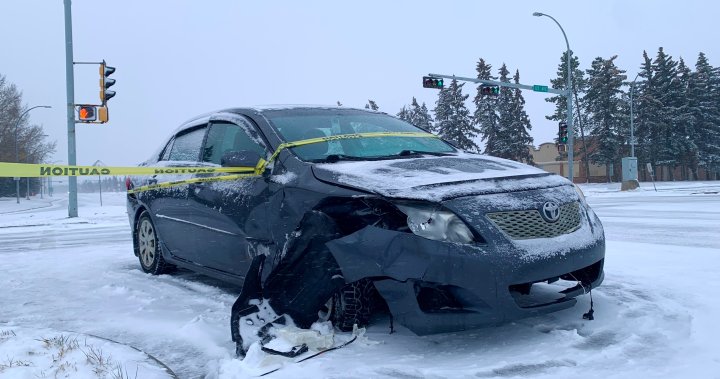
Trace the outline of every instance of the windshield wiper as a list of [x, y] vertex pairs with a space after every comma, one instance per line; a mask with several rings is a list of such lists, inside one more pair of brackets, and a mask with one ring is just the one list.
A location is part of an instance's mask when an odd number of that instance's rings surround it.
[[340, 161], [356, 161], [367, 160], [363, 157], [353, 156], [342, 154], [330, 154], [324, 158], [315, 160], [312, 162], [325, 163], [334, 163]]
[[409, 150], [403, 150], [396, 154], [391, 154], [383, 156], [371, 157], [374, 159], [383, 159], [403, 157], [411, 157], [424, 155], [439, 156], [452, 156], [453, 154], [449, 152], [435, 152], [431, 151]]
[[396, 155], [400, 156], [419, 155], [445, 156], [449, 156], [454, 154], [447, 152], [422, 151], [418, 150], [402, 150]]

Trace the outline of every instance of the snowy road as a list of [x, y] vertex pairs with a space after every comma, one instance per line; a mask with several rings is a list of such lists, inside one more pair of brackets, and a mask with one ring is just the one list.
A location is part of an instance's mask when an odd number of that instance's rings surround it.
[[[285, 369], [267, 377], [360, 378], [444, 378], [448, 377], [613, 378], [647, 377], [664, 378], [720, 378], [720, 333], [715, 323], [720, 317], [720, 206], [720, 182], [661, 184], [657, 193], [645, 184], [640, 192], [617, 193], [617, 185], [585, 185], [587, 198], [604, 223], [607, 240], [606, 280], [594, 293], [596, 321], [585, 321], [581, 316], [589, 307], [589, 297], [582, 297], [575, 308], [498, 327], [462, 333], [417, 337], [403, 329], [389, 336], [387, 319], [378, 319], [368, 331], [369, 342], [356, 342], [348, 347]], [[97, 205], [97, 195], [80, 196], [80, 219], [66, 219], [65, 201], [39, 202], [36, 210], [13, 210], [14, 200], [0, 202], [0, 332], [9, 327], [38, 328], [87, 333], [133, 345], [161, 359], [182, 378], [249, 378], [250, 372], [231, 356], [234, 348], [229, 336], [229, 309], [239, 289], [186, 271], [170, 276], [151, 277], [141, 272], [133, 253], [122, 194], [104, 194], [104, 208]], [[7, 354], [0, 344], [0, 366]]]

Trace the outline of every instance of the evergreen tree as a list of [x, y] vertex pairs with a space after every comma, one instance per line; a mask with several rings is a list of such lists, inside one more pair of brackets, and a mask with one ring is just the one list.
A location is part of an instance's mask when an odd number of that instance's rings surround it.
[[[485, 95], [481, 93], [482, 85], [478, 85], [476, 94], [474, 101], [476, 108], [473, 119], [474, 123], [478, 130], [482, 140], [485, 141], [485, 146], [484, 153], [490, 155], [497, 155], [497, 149], [496, 145], [498, 140], [497, 132], [499, 120], [497, 110], [497, 104], [498, 100], [495, 95]], [[493, 80], [498, 79], [491, 75], [492, 66], [484, 61], [481, 57], [476, 65], [477, 79]]]
[[675, 180], [673, 170], [678, 165], [680, 154], [676, 138], [685, 138], [678, 133], [674, 127], [680, 116], [678, 112], [684, 97], [683, 90], [680, 82], [677, 78], [677, 63], [660, 47], [657, 55], [653, 63], [653, 70], [655, 79], [654, 84], [654, 89], [655, 99], [659, 102], [661, 106], [658, 113], [657, 131], [659, 135], [658, 163], [669, 167], [669, 180]]
[[433, 131], [433, 120], [424, 102], [421, 106], [417, 103], [416, 97], [413, 97], [411, 105], [410, 114], [411, 123], [414, 125], [429, 131]]
[[[512, 109], [513, 113], [510, 131], [511, 131], [511, 138], [508, 142], [509, 148], [513, 160], [533, 164], [532, 156], [529, 149], [533, 146], [533, 138], [529, 135], [529, 131], [532, 127], [528, 116], [525, 110], [525, 102], [521, 89], [512, 89]], [[515, 84], [520, 84], [520, 79], [519, 70], [517, 70], [513, 78]]]
[[399, 112], [396, 115], [398, 118], [404, 121], [409, 122], [411, 123], [412, 121], [410, 114], [410, 113], [406, 107], [407, 106], [403, 106]]
[[419, 105], [415, 97], [413, 97], [410, 106], [404, 106], [397, 115], [397, 117], [403, 120], [428, 131], [433, 131], [433, 120], [425, 104]]
[[437, 124], [436, 125], [437, 133], [442, 137], [457, 144], [459, 148], [470, 151], [478, 151], [479, 149], [474, 140], [478, 133], [478, 131], [472, 123], [469, 111], [465, 105], [465, 101], [470, 95], [462, 95], [462, 88], [464, 84], [458, 84], [457, 80], [453, 79], [449, 87], [440, 90], [435, 110]]
[[695, 72], [691, 74], [688, 84], [688, 95], [689, 109], [693, 117], [695, 139], [698, 150], [698, 165], [710, 171], [716, 172], [720, 170], [720, 73], [710, 65], [704, 53], [700, 52], [695, 67]]
[[639, 76], [645, 80], [636, 83], [634, 91], [635, 127], [635, 134], [638, 144], [636, 150], [640, 162], [649, 163], [653, 166], [657, 165], [660, 152], [659, 115], [661, 111], [662, 105], [657, 97], [656, 78], [653, 68], [652, 61], [645, 50], [643, 53], [643, 62]]
[[609, 166], [617, 161], [619, 156], [620, 131], [626, 123], [626, 118], [623, 113], [622, 86], [627, 77], [624, 70], [620, 70], [613, 61], [618, 57], [614, 56], [609, 59], [597, 58], [591, 63], [591, 69], [587, 69], [588, 81], [588, 89], [585, 99], [586, 105], [590, 115], [589, 125], [589, 131], [595, 140], [595, 149], [590, 155], [590, 160], [594, 163], [606, 165], [608, 178], [610, 177]]
[[376, 102], [372, 100], [368, 100], [368, 102], [365, 106], [365, 109], [370, 109], [374, 111], [377, 111], [379, 108], [376, 103]]
[[[513, 91], [508, 87], [502, 85], [496, 102], [498, 115], [498, 120], [496, 132], [496, 142], [494, 143], [492, 156], [495, 156], [508, 159], [513, 159], [513, 150], [511, 144], [514, 137], [513, 132], [513, 120], [515, 116], [515, 111], [513, 101]], [[504, 63], [499, 70], [499, 81], [504, 82], [509, 82], [509, 71]]]
[[[678, 63], [678, 74], [676, 78], [682, 95], [673, 101], [677, 111], [674, 115], [673, 133], [676, 135], [673, 139], [673, 150], [677, 151], [678, 160], [682, 165], [683, 179], [697, 179], [697, 170], [699, 159], [699, 152], [696, 144], [695, 125], [695, 115], [690, 109], [689, 86], [692, 73], [681, 57]], [[686, 177], [688, 167], [691, 172], [691, 178]]]

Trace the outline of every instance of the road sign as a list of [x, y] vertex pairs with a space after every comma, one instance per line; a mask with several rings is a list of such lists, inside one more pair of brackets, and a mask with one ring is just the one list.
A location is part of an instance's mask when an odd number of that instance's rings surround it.
[[16, 181], [20, 181], [20, 177], [14, 177], [13, 180]]
[[538, 92], [548, 92], [549, 90], [548, 86], [538, 85], [533, 85], [532, 90]]

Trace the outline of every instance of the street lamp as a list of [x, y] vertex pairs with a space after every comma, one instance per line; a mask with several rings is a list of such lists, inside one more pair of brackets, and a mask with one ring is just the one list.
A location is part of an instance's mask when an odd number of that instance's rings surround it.
[[635, 157], [635, 150], [634, 145], [635, 147], [634, 130], [634, 124], [633, 101], [633, 94], [636, 81], [640, 73], [638, 73], [632, 82], [630, 90], [630, 133], [631, 157]]
[[567, 78], [566, 87], [567, 95], [566, 93], [567, 103], [567, 124], [569, 132], [568, 135], [568, 167], [569, 171], [568, 178], [572, 183], [574, 174], [573, 170], [574, 158], [574, 147], [573, 149], [574, 133], [572, 111], [572, 75], [570, 56], [571, 58], [571, 52], [568, 40], [563, 28], [556, 19], [549, 15], [539, 12], [534, 12], [533, 16], [539, 17], [544, 16], [553, 20], [560, 29], [565, 39], [567, 50], [566, 49]]
[[[43, 105], [38, 105], [40, 106], [35, 106], [28, 109], [19, 115], [18, 120], [15, 126], [15, 159], [16, 163], [21, 163], [19, 162], [18, 143], [18, 134], [19, 126], [24, 116], [32, 110], [36, 108], [52, 108], [51, 106]], [[19, 205], [19, 184], [20, 178], [14, 178], [16, 183], [16, 200]]]

